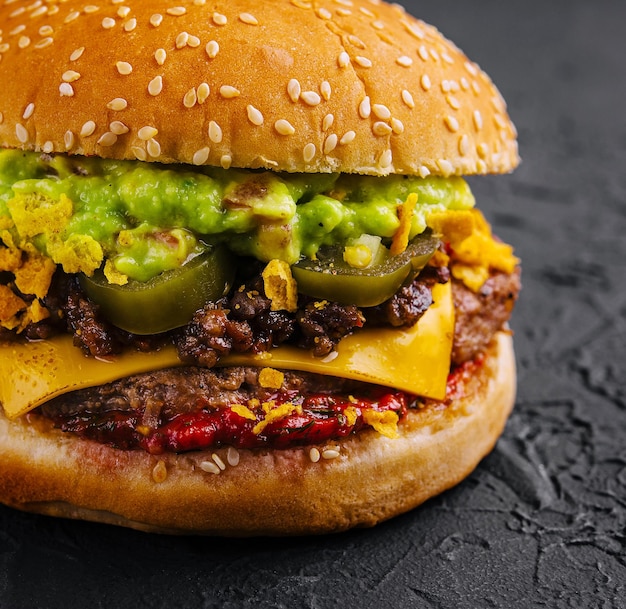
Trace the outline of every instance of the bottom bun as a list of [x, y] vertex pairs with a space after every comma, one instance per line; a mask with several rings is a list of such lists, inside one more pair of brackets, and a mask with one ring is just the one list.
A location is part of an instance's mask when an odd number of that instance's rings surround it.
[[515, 361], [511, 336], [503, 332], [496, 334], [483, 363], [467, 381], [462, 395], [446, 405], [432, 404], [411, 412], [399, 425], [400, 437], [392, 440], [370, 429], [344, 440], [317, 447], [324, 455], [313, 463], [310, 446], [286, 450], [232, 451], [222, 448], [211, 451], [153, 456], [142, 451], [119, 450], [54, 430], [46, 431], [34, 420], [9, 421], [0, 412], [0, 502], [25, 511], [120, 525], [151, 532], [204, 534], [233, 536], [313, 534], [339, 531], [358, 526], [370, 526], [411, 509], [463, 480], [492, 448], [503, 429], [515, 399]]

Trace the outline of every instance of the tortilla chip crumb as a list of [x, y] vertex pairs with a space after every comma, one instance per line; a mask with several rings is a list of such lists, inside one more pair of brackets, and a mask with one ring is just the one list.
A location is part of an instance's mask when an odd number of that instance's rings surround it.
[[390, 252], [392, 256], [398, 255], [405, 251], [407, 247], [409, 239], [413, 215], [417, 204], [418, 198], [417, 193], [411, 193], [398, 209], [398, 213], [400, 224], [393, 237], [390, 248]]
[[364, 422], [374, 428], [380, 434], [393, 439], [398, 438], [399, 434], [397, 427], [399, 419], [398, 414], [391, 410], [384, 411], [384, 412], [369, 409], [363, 411], [363, 418]]
[[301, 411], [301, 407], [290, 403], [284, 403], [269, 410], [264, 419], [255, 425], [252, 432], [257, 435], [261, 433], [270, 423], [284, 418], [296, 412]]
[[292, 275], [289, 264], [283, 260], [273, 259], [266, 266], [262, 273], [264, 284], [265, 294], [271, 301], [271, 311], [285, 310], [289, 312], [295, 312], [297, 309], [297, 284]]
[[244, 405], [239, 404], [231, 405], [231, 410], [243, 418], [250, 420], [256, 420], [256, 416], [249, 408]]
[[259, 373], [258, 379], [260, 386], [266, 388], [277, 389], [281, 388], [284, 381], [284, 375], [281, 371], [277, 370], [267, 367], [262, 369]]

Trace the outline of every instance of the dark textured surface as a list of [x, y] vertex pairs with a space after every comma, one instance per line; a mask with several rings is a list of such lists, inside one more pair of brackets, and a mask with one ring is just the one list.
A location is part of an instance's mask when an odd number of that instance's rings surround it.
[[407, 607], [445, 608], [462, 607], [626, 607], [626, 40], [626, 4], [620, 0], [552, 0], [405, 3], [413, 12], [435, 24], [490, 73], [505, 96], [519, 131], [523, 164], [515, 174], [471, 181], [478, 201], [505, 240], [515, 244], [524, 262], [524, 291], [514, 319], [519, 370], [519, 393], [516, 409], [497, 448], [465, 483], [409, 514], [372, 529], [318, 539], [233, 541], [159, 537], [84, 523], [60, 521], [0, 509], [0, 607], [5, 608], [117, 607], [254, 608]]

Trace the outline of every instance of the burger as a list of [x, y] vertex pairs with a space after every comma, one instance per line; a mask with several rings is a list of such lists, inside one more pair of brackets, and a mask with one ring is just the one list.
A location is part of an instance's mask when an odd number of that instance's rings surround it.
[[495, 445], [515, 399], [515, 367], [509, 319], [520, 288], [519, 262], [510, 246], [500, 241], [478, 209], [465, 175], [511, 172], [518, 163], [516, 135], [502, 98], [487, 75], [433, 27], [380, 0], [271, 0], [189, 0], [87, 4], [14, 0], [0, 9], [0, 502], [24, 511], [116, 524], [147, 531], [238, 536], [316, 534], [372, 525], [408, 510], [463, 480]]

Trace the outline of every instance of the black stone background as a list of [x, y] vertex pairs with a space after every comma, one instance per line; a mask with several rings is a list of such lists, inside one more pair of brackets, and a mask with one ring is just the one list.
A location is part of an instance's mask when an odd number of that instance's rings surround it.
[[496, 80], [518, 127], [523, 164], [512, 176], [471, 179], [476, 197], [502, 238], [516, 245], [524, 264], [524, 291], [513, 320], [519, 369], [519, 393], [515, 411], [496, 449], [463, 484], [406, 515], [374, 528], [329, 537], [277, 540], [230, 540], [162, 537], [86, 523], [49, 519], [0, 508], [0, 607], [21, 609], [81, 607], [150, 608], [320, 608], [593, 607], [626, 607], [626, 63], [626, 4], [623, 0], [425, 1], [406, 2], [412, 12], [436, 25]]

